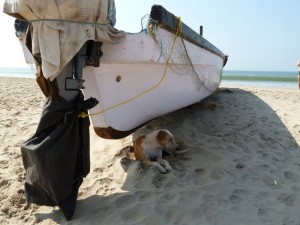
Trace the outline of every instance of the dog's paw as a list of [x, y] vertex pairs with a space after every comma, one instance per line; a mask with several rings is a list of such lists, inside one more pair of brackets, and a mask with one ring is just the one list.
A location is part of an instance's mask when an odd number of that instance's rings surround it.
[[174, 169], [169, 165], [164, 166], [166, 167], [160, 166], [159, 169], [160, 173], [165, 174], [171, 171], [172, 170]]
[[167, 171], [171, 171], [173, 169], [167, 160], [161, 160], [161, 162], [163, 166]]
[[163, 174], [167, 173], [169, 171], [167, 169], [163, 167], [159, 167], [159, 172]]
[[174, 169], [169, 165], [166, 165], [166, 169], [168, 172]]

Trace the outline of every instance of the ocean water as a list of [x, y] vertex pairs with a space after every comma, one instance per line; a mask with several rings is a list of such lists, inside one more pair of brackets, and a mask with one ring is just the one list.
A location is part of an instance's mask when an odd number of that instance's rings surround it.
[[0, 77], [13, 77], [30, 78], [35, 78], [35, 68], [30, 66], [22, 68], [17, 67], [13, 68], [4, 67], [0, 67]]
[[244, 85], [248, 86], [267, 87], [276, 87], [293, 88], [297, 88], [297, 78], [298, 72], [297, 70], [290, 72], [292, 71], [235, 71], [225, 70], [224, 69], [222, 78], [221, 85], [224, 86], [227, 84]]
[[[236, 71], [224, 70], [221, 83], [221, 86], [225, 86], [228, 84], [252, 86], [267, 87], [276, 87], [293, 88], [297, 88], [297, 71], [289, 72], [283, 71], [285, 72], [277, 71]], [[34, 67], [29, 66], [25, 68], [0, 68], [0, 76], [12, 77], [35, 78], [35, 71]]]

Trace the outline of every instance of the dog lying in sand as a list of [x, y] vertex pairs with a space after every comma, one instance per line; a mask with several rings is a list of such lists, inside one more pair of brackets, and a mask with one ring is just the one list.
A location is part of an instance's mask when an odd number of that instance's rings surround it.
[[163, 150], [164, 150], [168, 153], [174, 155], [184, 154], [188, 150], [178, 151], [179, 147], [175, 141], [173, 136], [171, 132], [165, 129], [160, 129], [153, 132], [149, 134], [140, 136], [135, 140], [134, 145], [134, 154], [136, 159], [143, 162], [148, 165], [153, 165], [157, 167], [161, 173], [167, 173], [173, 169], [167, 160], [162, 158]]

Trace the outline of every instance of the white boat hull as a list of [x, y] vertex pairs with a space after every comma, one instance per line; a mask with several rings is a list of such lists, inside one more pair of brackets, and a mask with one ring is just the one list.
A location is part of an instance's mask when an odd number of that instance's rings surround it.
[[[84, 94], [86, 98], [93, 97], [99, 101], [98, 105], [89, 111], [91, 115], [91, 120], [97, 134], [106, 138], [119, 138], [124, 136], [128, 133], [149, 121], [157, 117], [200, 101], [211, 94], [218, 88], [221, 79], [224, 62], [223, 58], [205, 49], [186, 41], [182, 42], [181, 38], [177, 38], [172, 53], [171, 51], [174, 38], [174, 34], [162, 29], [158, 29], [156, 33], [156, 39], [150, 34], [143, 32], [136, 34], [129, 34], [119, 44], [115, 45], [104, 43], [102, 47], [103, 55], [100, 60], [100, 67], [85, 67], [83, 70], [85, 85]], [[171, 53], [171, 57], [168, 66], [166, 61]], [[159, 41], [157, 37], [163, 37]]]

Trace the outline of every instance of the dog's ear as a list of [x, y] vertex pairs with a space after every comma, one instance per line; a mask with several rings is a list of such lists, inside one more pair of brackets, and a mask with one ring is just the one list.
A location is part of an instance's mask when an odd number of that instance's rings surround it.
[[160, 130], [157, 135], [157, 139], [159, 143], [165, 139], [167, 135], [167, 132], [163, 130]]

